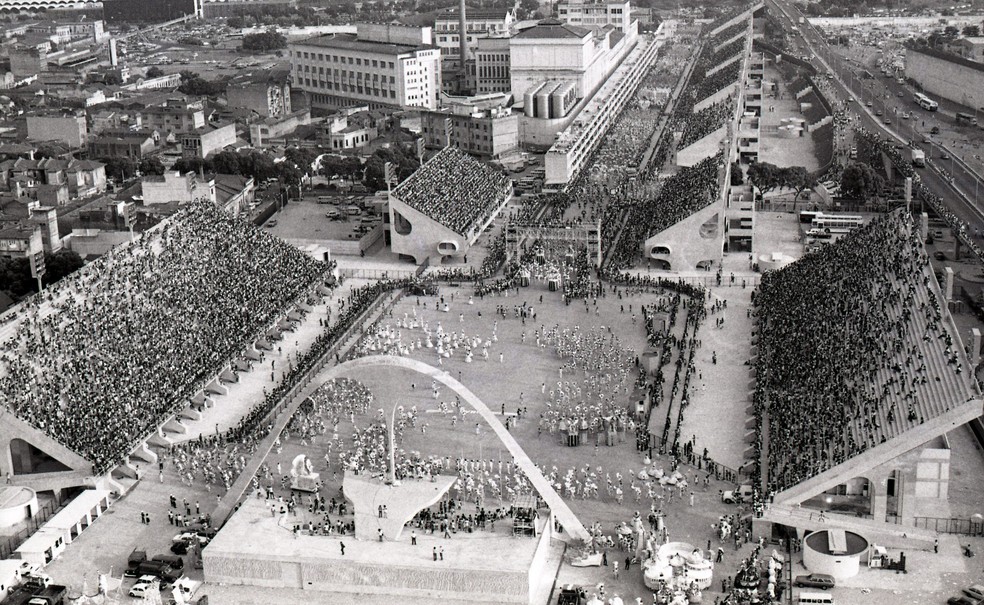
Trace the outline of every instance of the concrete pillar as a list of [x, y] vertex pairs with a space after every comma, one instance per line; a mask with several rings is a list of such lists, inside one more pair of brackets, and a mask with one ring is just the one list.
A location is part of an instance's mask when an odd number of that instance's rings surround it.
[[954, 238], [953, 261], [959, 261], [961, 254], [961, 242], [959, 238], [955, 236]]
[[947, 266], [944, 270], [944, 278], [945, 282], [944, 287], [945, 301], [948, 302], [953, 299], [954, 275], [952, 267]]
[[870, 503], [872, 518], [876, 521], [885, 521], [887, 517], [887, 476], [876, 481], [870, 481], [869, 490], [870, 488]]
[[976, 327], [972, 329], [970, 359], [973, 370], [976, 369], [980, 363], [982, 336], [980, 329]]
[[920, 228], [920, 236], [922, 241], [925, 242], [928, 237], [929, 233], [929, 222], [928, 213], [923, 212], [920, 217], [919, 230]]

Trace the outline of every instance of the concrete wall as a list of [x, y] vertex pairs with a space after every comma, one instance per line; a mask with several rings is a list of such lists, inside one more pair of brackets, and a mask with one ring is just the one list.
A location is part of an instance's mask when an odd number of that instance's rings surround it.
[[934, 96], [969, 105], [984, 106], [984, 65], [974, 66], [968, 65], [969, 61], [959, 59], [952, 61], [920, 52], [910, 50], [906, 53], [905, 66], [905, 75], [920, 84], [929, 96]]
[[[723, 224], [725, 209], [721, 199], [717, 199], [712, 204], [659, 233], [651, 236], [644, 242], [643, 257], [670, 262], [669, 271], [693, 270], [700, 261], [711, 260], [719, 261], [723, 253], [723, 241], [724, 233]], [[651, 254], [653, 247], [664, 247], [670, 250], [668, 254]], [[702, 235], [702, 227], [709, 224], [714, 235], [707, 235], [708, 228], [704, 228], [705, 235]]]
[[725, 125], [717, 129], [683, 149], [678, 151], [676, 162], [677, 166], [692, 166], [707, 158], [715, 155], [719, 152], [721, 142], [726, 138], [728, 127]]
[[55, 117], [51, 116], [27, 116], [27, 131], [29, 139], [37, 141], [61, 141], [73, 148], [81, 148], [86, 141], [87, 129], [85, 118], [80, 116]]
[[[451, 230], [397, 199], [393, 197], [390, 202], [391, 248], [394, 253], [412, 256], [419, 265], [428, 257], [434, 257], [435, 261], [444, 255], [461, 257], [468, 253], [470, 245], [466, 237]], [[398, 230], [398, 219], [396, 214], [402, 215], [412, 227], [409, 233], [401, 234]], [[443, 253], [438, 250], [438, 245], [442, 242], [453, 242], [456, 247], [454, 252]]]

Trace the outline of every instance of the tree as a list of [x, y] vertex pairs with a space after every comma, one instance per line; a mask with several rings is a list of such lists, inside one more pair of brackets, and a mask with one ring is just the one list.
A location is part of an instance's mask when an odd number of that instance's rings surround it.
[[165, 72], [161, 68], [156, 66], [151, 66], [145, 73], [146, 78], [157, 78], [163, 76]]
[[979, 37], [981, 31], [980, 26], [976, 25], [966, 25], [962, 31], [962, 35], [966, 37]]
[[67, 250], [62, 250], [54, 254], [46, 253], [45, 258], [46, 271], [43, 280], [46, 285], [53, 284], [74, 272], [83, 266], [83, 261], [79, 254], [73, 251]]
[[758, 188], [763, 195], [768, 192], [779, 187], [781, 183], [780, 178], [780, 167], [766, 162], [757, 162], [749, 166], [746, 177], [754, 186]]
[[[270, 52], [276, 50], [287, 48], [287, 38], [275, 30], [272, 29], [265, 32], [248, 34], [243, 37], [242, 49], [247, 51], [260, 52]], [[285, 16], [286, 26], [292, 25], [292, 21], [291, 17]]]
[[137, 167], [134, 161], [126, 157], [120, 156], [113, 156], [99, 159], [105, 164], [106, 175], [119, 181], [134, 177]]
[[736, 186], [742, 185], [744, 181], [744, 178], [740, 163], [738, 161], [734, 161], [732, 164], [730, 173], [731, 185]]
[[211, 162], [210, 162], [201, 158], [194, 157], [196, 158], [182, 158], [177, 160], [172, 167], [172, 170], [185, 174], [189, 172], [193, 172], [197, 173], [202, 172], [213, 172]]
[[798, 199], [803, 192], [810, 189], [816, 185], [816, 178], [805, 167], [799, 166], [784, 168], [784, 186], [795, 190], [793, 211], [795, 212]]
[[189, 70], [184, 70], [180, 72], [181, 80], [179, 91], [185, 94], [195, 96], [214, 96], [225, 92], [228, 84], [224, 81], [210, 81], [203, 78], [197, 73]]
[[955, 26], [949, 25], [951, 26], [946, 26], [943, 32], [943, 37], [950, 40], [956, 39], [960, 35], [960, 30]]
[[161, 159], [156, 156], [151, 156], [142, 159], [139, 164], [138, 168], [141, 173], [145, 175], [150, 174], [161, 176], [165, 173], [166, 169]]
[[843, 172], [841, 182], [841, 190], [844, 195], [865, 202], [880, 191], [884, 183], [882, 178], [869, 164], [855, 162], [848, 165]]
[[307, 174], [312, 171], [312, 166], [318, 155], [311, 149], [298, 147], [290, 147], [285, 150], [286, 161], [290, 162], [300, 169], [302, 173]]
[[52, 158], [56, 158], [68, 153], [69, 149], [62, 143], [55, 141], [46, 141], [48, 142], [39, 143], [35, 151], [35, 159]]

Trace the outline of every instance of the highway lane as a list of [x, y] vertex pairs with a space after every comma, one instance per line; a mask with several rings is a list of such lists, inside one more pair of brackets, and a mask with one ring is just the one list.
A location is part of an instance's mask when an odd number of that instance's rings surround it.
[[[825, 39], [809, 22], [799, 23], [799, 17], [806, 17], [795, 7], [781, 0], [767, 0], [767, 4], [785, 19], [785, 24], [791, 31], [798, 32], [806, 46], [816, 59], [820, 72], [833, 72], [837, 77], [830, 80], [839, 98], [854, 99], [850, 109], [860, 116], [860, 124], [867, 129], [884, 137], [890, 137], [902, 145], [910, 141], [927, 150], [927, 158], [934, 149], [932, 162], [951, 175], [952, 181], [930, 168], [919, 169], [918, 173], [924, 184], [932, 191], [943, 198], [948, 208], [969, 226], [972, 231], [975, 226], [984, 230], [984, 209], [980, 203], [975, 203], [974, 198], [984, 195], [984, 184], [958, 160], [940, 161], [941, 150], [934, 144], [927, 145], [921, 141], [927, 138], [921, 131], [921, 113], [919, 121], [904, 120], [896, 116], [893, 107], [891, 92], [877, 93], [879, 89], [876, 83], [865, 97], [857, 74], [846, 60], [830, 50]], [[889, 129], [883, 122], [884, 116], [880, 117], [874, 114], [879, 110], [892, 117]], [[852, 89], [851, 84], [857, 84], [858, 89]], [[871, 108], [865, 106], [868, 101], [872, 103]]]

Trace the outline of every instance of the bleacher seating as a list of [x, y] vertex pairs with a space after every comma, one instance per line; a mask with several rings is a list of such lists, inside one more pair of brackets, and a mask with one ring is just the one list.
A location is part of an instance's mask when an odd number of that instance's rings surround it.
[[[769, 489], [779, 491], [801, 482], [948, 411], [971, 398], [974, 392], [935, 291], [930, 286], [928, 259], [910, 217], [900, 212], [877, 218], [839, 242], [826, 246], [781, 270], [765, 274], [755, 300], [759, 325], [754, 404], [759, 429], [758, 448], [767, 440], [767, 473]], [[762, 434], [768, 415], [768, 433]]]
[[423, 165], [393, 191], [394, 197], [459, 234], [467, 234], [474, 226], [483, 224], [502, 204], [508, 194], [509, 180], [505, 175], [454, 147], [446, 147]]
[[275, 323], [311, 285], [325, 278], [330, 266], [314, 260], [292, 246], [207, 203], [195, 203], [128, 246], [119, 247], [44, 292], [46, 303], [29, 305], [19, 322], [11, 325], [0, 356], [0, 402], [19, 417], [92, 462], [96, 475], [119, 463], [145, 437], [186, 404], [191, 397], [261, 333]]

